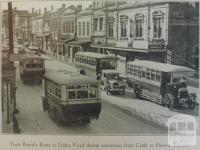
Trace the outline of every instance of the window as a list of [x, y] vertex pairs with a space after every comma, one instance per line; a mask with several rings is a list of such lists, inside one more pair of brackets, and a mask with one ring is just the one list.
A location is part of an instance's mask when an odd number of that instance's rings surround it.
[[108, 25], [108, 37], [113, 37], [113, 30], [114, 22], [109, 22]]
[[69, 22], [69, 29], [68, 33], [71, 33], [71, 22]]
[[74, 21], [72, 21], [72, 33], [74, 33]]
[[80, 90], [82, 91], [77, 91], [77, 99], [86, 98], [88, 98], [88, 91], [86, 90]]
[[81, 22], [79, 22], [79, 27], [78, 25], [79, 29], [79, 34], [81, 37]]
[[63, 33], [65, 33], [65, 27], [66, 29], [65, 25], [65, 22], [63, 22]]
[[160, 82], [160, 72], [158, 71], [156, 71], [156, 81]]
[[138, 77], [141, 78], [142, 76], [142, 71], [140, 67], [138, 67]]
[[83, 36], [85, 36], [85, 22], [83, 22]]
[[47, 81], [46, 84], [47, 92], [56, 97], [60, 99], [61, 99], [61, 90], [60, 86], [57, 85], [57, 84]]
[[127, 26], [128, 16], [124, 15], [123, 15], [121, 16], [120, 17], [120, 25], [121, 33], [121, 37], [127, 37]]
[[96, 90], [90, 90], [88, 91], [89, 97], [90, 98], [96, 98]]
[[138, 76], [138, 67], [135, 66], [134, 69], [134, 76]]
[[125, 22], [121, 22], [121, 37], [126, 37], [127, 33], [127, 27], [126, 29], [127, 23], [128, 22], [123, 21]]
[[99, 28], [100, 31], [104, 30], [103, 29], [103, 17], [100, 17]]
[[135, 26], [136, 30], [136, 37], [142, 37], [143, 35], [143, 29], [144, 15], [142, 14], [137, 14], [135, 17], [135, 24], [136, 28]]
[[150, 79], [148, 80], [152, 79], [150, 77], [150, 69], [146, 69], [146, 79]]
[[68, 99], [76, 99], [76, 91], [69, 91], [68, 94]]
[[151, 80], [155, 81], [156, 79], [155, 71], [153, 70], [151, 70]]
[[155, 11], [153, 14], [153, 37], [156, 38], [161, 38], [162, 36], [162, 28], [161, 21], [162, 23], [163, 13], [160, 11]]
[[94, 30], [97, 31], [98, 23], [98, 18], [95, 18], [94, 21]]
[[143, 67], [142, 72], [142, 78], [146, 78], [146, 71]]
[[87, 22], [87, 36], [91, 35], [90, 34], [90, 24], [91, 23]]

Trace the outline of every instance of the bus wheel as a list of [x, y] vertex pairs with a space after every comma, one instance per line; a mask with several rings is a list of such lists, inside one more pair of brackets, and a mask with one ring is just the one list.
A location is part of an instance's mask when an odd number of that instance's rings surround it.
[[166, 96], [165, 94], [164, 100], [165, 98], [166, 105], [170, 111], [172, 111], [174, 107], [174, 99], [172, 95], [168, 94]]

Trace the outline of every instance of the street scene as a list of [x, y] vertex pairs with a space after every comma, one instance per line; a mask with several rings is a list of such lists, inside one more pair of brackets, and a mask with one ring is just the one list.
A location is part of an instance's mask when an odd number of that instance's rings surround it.
[[166, 135], [168, 131], [168, 121], [172, 116], [183, 114], [191, 116], [198, 121], [199, 113], [199, 2], [157, 2], [144, 0], [134, 1], [87, 1], [83, 2], [61, 1], [56, 3], [51, 1], [29, 3], [25, 2], [14, 2], [2, 3], [2, 32], [2, 130], [2, 134], [47, 135], [71, 135], [75, 134], [94, 135]]

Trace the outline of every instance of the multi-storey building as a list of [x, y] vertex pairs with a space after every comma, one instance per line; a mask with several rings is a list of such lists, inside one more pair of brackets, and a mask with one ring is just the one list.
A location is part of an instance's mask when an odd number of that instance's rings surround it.
[[73, 58], [75, 53], [79, 51], [89, 51], [90, 49], [91, 38], [92, 26], [92, 14], [91, 7], [87, 8], [88, 9], [81, 10], [81, 7], [79, 6], [76, 11], [75, 14], [76, 15], [74, 19], [75, 19], [74, 29], [75, 29], [74, 33], [75, 33], [73, 41], [68, 41], [66, 44], [68, 52], [66, 55], [67, 57], [71, 57]]
[[[64, 4], [63, 6], [54, 12], [49, 13], [49, 23], [47, 23], [42, 27], [50, 33], [48, 35], [51, 40], [51, 49], [54, 55], [63, 55], [71, 58], [77, 51], [93, 51], [101, 53], [111, 53], [119, 56], [121, 61], [123, 62], [121, 68], [126, 68], [125, 64], [127, 61], [137, 59], [144, 59], [175, 64], [187, 66], [198, 69], [199, 60], [199, 35], [198, 37], [199, 29], [199, 11], [198, 13], [199, 3], [179, 2], [157, 2], [142, 0], [144, 1], [138, 1], [136, 0], [132, 2], [122, 2], [114, 1], [116, 2], [95, 1], [92, 3], [92, 7], [81, 11], [80, 6], [76, 7], [70, 6], [66, 9]], [[88, 47], [90, 42], [92, 43], [91, 47]]]
[[[93, 5], [94, 9], [93, 16], [93, 24], [94, 28], [93, 37], [93, 42], [92, 47], [97, 49], [100, 53], [115, 53], [113, 54], [124, 56], [129, 59], [135, 59], [133, 58], [143, 59], [147, 59], [155, 61], [166, 62], [181, 65], [192, 67], [194, 63], [193, 61], [192, 54], [193, 48], [196, 54], [198, 50], [198, 43], [199, 39], [196, 33], [199, 33], [198, 26], [199, 28], [198, 19], [198, 14], [195, 7], [189, 3], [151, 2], [146, 2], [120, 3], [116, 2], [114, 6], [110, 6], [109, 3], [94, 2]], [[198, 4], [195, 5], [198, 7]], [[94, 6], [98, 6], [97, 8]]]
[[[26, 24], [27, 28], [28, 26], [30, 31], [30, 26], [29, 25], [30, 21], [30, 17], [31, 15], [28, 11], [24, 10], [17, 10], [16, 6], [14, 9], [13, 7], [13, 15], [12, 13], [13, 17], [13, 36], [15, 40], [19, 40], [19, 39], [23, 41], [25, 41], [28, 36], [27, 34], [26, 38], [25, 35], [24, 31], [26, 31], [28, 30], [24, 28], [26, 28], [25, 26]], [[8, 19], [7, 21], [8, 15], [8, 11], [6, 10], [5, 9], [2, 13], [2, 23], [3, 33], [3, 37], [4, 39], [8, 38], [8, 28], [7, 30], [8, 24]], [[27, 32], [25, 33], [28, 34]]]

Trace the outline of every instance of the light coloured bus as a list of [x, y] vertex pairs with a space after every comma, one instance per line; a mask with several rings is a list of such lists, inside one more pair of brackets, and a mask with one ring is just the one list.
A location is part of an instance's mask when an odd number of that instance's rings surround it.
[[196, 94], [194, 93], [189, 93], [188, 88], [187, 90], [186, 77], [192, 75], [196, 72], [192, 69], [181, 66], [162, 63], [150, 61], [140, 60], [134, 60], [136, 61], [128, 62], [127, 66], [128, 68], [128, 77], [127, 81], [128, 85], [134, 88], [134, 91], [137, 97], [141, 97], [155, 102], [160, 104], [167, 105], [171, 111], [176, 105], [183, 104], [185, 103], [189, 105], [187, 106], [192, 109], [195, 107], [196, 103]]
[[75, 73], [71, 73], [63, 71], [49, 71], [45, 73], [44, 78], [44, 89], [43, 106], [44, 110], [48, 110], [49, 115], [60, 125], [64, 122], [69, 121], [80, 120], [86, 123], [90, 123], [90, 119], [95, 119], [99, 118], [99, 115], [101, 111], [101, 96], [100, 85], [99, 81], [95, 78], [93, 78]]
[[110, 69], [115, 70], [117, 66], [117, 62], [118, 58], [116, 56], [103, 54], [90, 52], [79, 52], [75, 54], [75, 64], [78, 70], [81, 74], [94, 75], [92, 76], [101, 75], [102, 71], [102, 70], [106, 70]]

